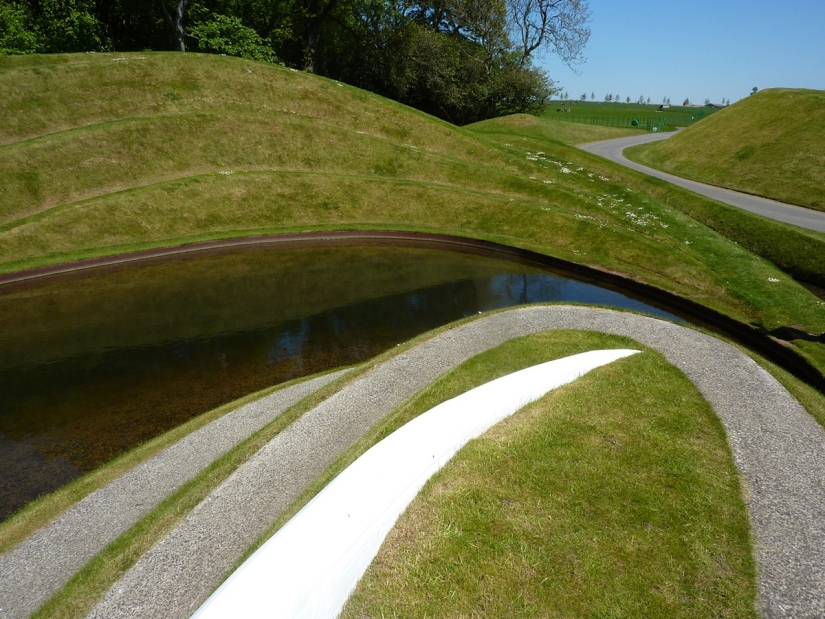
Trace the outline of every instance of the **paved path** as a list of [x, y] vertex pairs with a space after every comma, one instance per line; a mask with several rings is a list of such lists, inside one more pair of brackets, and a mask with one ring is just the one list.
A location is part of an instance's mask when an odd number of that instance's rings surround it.
[[661, 179], [707, 197], [763, 216], [811, 230], [825, 233], [825, 213], [756, 196], [714, 186], [686, 179], [651, 168], [632, 161], [623, 156], [622, 151], [631, 146], [666, 139], [676, 133], [652, 133], [642, 135], [590, 143], [578, 146], [583, 150], [596, 154], [627, 167]]
[[747, 356], [716, 338], [665, 321], [610, 310], [561, 306], [540, 306], [510, 310], [480, 319], [441, 334], [385, 362], [342, 389], [283, 431], [221, 484], [181, 524], [138, 561], [106, 594], [90, 616], [104, 619], [188, 617], [221, 582], [251, 543], [347, 448], [400, 403], [461, 362], [514, 337], [551, 329], [582, 329], [628, 336], [657, 350], [691, 379], [711, 404], [725, 427], [734, 459], [742, 475], [759, 567], [759, 604], [764, 617], [822, 618], [825, 614], [825, 436], [825, 432], [781, 385]]
[[214, 420], [130, 470], [120, 478], [89, 495], [55, 521], [32, 536], [0, 558], [0, 619], [14, 619], [27, 617], [60, 588], [92, 558], [149, 512], [159, 503], [220, 456], [274, 419], [291, 406], [343, 374], [339, 371], [308, 380], [277, 391]]

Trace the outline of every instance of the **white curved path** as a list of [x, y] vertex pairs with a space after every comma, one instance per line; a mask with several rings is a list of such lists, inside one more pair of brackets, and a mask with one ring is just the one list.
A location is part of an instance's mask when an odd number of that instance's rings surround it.
[[559, 386], [569, 383], [593, 369], [640, 351], [616, 349], [592, 351], [540, 364], [499, 378], [442, 403], [411, 421], [368, 450], [326, 487], [238, 569], [207, 601], [194, 616], [199, 619], [274, 618], [330, 619], [337, 616], [398, 518], [432, 475], [442, 468], [468, 441], [479, 436], [495, 424]]

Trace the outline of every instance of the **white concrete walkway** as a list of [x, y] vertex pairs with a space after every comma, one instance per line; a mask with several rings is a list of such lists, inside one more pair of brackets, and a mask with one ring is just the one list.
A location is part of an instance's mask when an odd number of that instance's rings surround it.
[[638, 352], [634, 350], [617, 349], [591, 351], [537, 365], [494, 380], [437, 406], [411, 421], [368, 450], [328, 485], [234, 573], [193, 616], [199, 619], [264, 618], [335, 619], [398, 518], [432, 475], [442, 468], [468, 441], [481, 435], [492, 426], [553, 389], [573, 381], [593, 369]]

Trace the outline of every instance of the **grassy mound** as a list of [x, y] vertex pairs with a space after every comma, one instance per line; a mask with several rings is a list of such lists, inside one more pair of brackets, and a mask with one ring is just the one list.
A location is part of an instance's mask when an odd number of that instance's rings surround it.
[[719, 205], [661, 185], [574, 148], [571, 144], [615, 135], [617, 130], [518, 117], [459, 128], [401, 105], [333, 81], [270, 65], [211, 55], [147, 53], [8, 57], [0, 59], [0, 175], [4, 180], [0, 197], [0, 273], [145, 248], [264, 233], [340, 229], [387, 229], [428, 231], [496, 241], [618, 273], [694, 300], [740, 320], [770, 329], [792, 325], [816, 334], [825, 330], [825, 305], [774, 266], [753, 254], [742, 240], [731, 241], [692, 218], [697, 204], [713, 211]]
[[[754, 617], [755, 586], [747, 520], [736, 473], [719, 420], [693, 385], [658, 354], [649, 351], [599, 369], [529, 405], [467, 445], [431, 479], [395, 525], [348, 602], [342, 617]], [[590, 348], [639, 347], [636, 342], [589, 333], [555, 332], [512, 340], [463, 364], [406, 404], [404, 414], [416, 413], [525, 364], [545, 361], [548, 350], [565, 342], [569, 349], [585, 340]]]
[[665, 141], [628, 150], [627, 154], [640, 163], [688, 178], [815, 209], [825, 211], [825, 91], [793, 89], [769, 89], [744, 99]]

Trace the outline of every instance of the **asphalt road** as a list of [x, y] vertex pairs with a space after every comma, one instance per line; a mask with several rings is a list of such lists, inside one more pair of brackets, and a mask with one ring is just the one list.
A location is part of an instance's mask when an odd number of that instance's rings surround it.
[[672, 175], [631, 161], [623, 156], [622, 152], [625, 148], [671, 137], [675, 133], [651, 133], [643, 135], [609, 140], [580, 145], [579, 148], [610, 160], [632, 169], [664, 180], [704, 196], [772, 219], [818, 232], [825, 233], [825, 213], [760, 197], [710, 185]]

